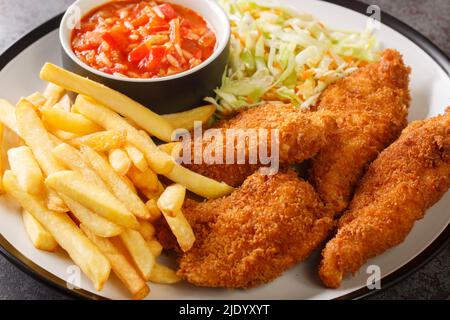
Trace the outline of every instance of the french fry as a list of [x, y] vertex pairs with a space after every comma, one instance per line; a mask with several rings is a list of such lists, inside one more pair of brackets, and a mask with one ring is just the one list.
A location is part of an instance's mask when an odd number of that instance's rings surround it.
[[157, 257], [161, 255], [163, 248], [161, 244], [155, 239], [150, 239], [152, 240], [147, 241], [147, 245], [149, 246], [150, 250], [155, 257]]
[[58, 246], [57, 242], [49, 232], [26, 210], [22, 210], [22, 217], [24, 225], [26, 232], [34, 247], [40, 250], [52, 252], [56, 250]]
[[139, 231], [144, 239], [147, 241], [149, 241], [153, 239], [156, 233], [155, 228], [150, 222], [145, 220], [139, 219], [140, 226]]
[[203, 176], [177, 164], [175, 164], [172, 169], [170, 173], [164, 175], [171, 180], [186, 187], [190, 191], [205, 198], [212, 199], [221, 197], [229, 194], [235, 189], [225, 183], [216, 181], [207, 177]]
[[18, 128], [16, 119], [15, 108], [12, 104], [5, 100], [1, 99], [0, 100], [0, 122], [4, 124], [8, 128], [19, 136], [20, 136], [20, 134]]
[[47, 100], [44, 95], [39, 92], [36, 92], [25, 98], [36, 107], [39, 109], [40, 108], [44, 106]]
[[41, 168], [44, 172], [47, 175], [64, 169], [53, 156], [51, 152], [54, 146], [54, 144], [40, 119], [39, 118], [31, 104], [26, 99], [21, 99], [16, 107], [16, 115], [17, 125], [21, 136], [32, 151]]
[[54, 135], [50, 132], [49, 133], [49, 137], [55, 147], [56, 146], [60, 144], [64, 141]]
[[116, 148], [120, 148], [124, 146], [126, 142], [126, 131], [112, 130], [106, 131], [101, 131], [77, 138], [74, 139], [68, 142], [76, 147], [80, 147], [83, 145], [90, 147], [99, 152], [103, 152], [111, 150]]
[[87, 227], [82, 224], [80, 227], [90, 240], [94, 243], [110, 262], [112, 270], [128, 290], [131, 294], [133, 299], [138, 300], [145, 298], [149, 294], [150, 290], [145, 281], [134, 267], [113, 243], [109, 240], [98, 236], [92, 233]]
[[135, 167], [139, 169], [142, 173], [149, 169], [147, 161], [145, 158], [144, 154], [131, 144], [127, 143], [124, 147], [124, 148]]
[[155, 204], [159, 197], [162, 193], [163, 192], [158, 190], [156, 191], [152, 191], [145, 189], [140, 189], [139, 191], [144, 195], [147, 200], [155, 200]]
[[165, 115], [161, 116], [168, 121], [172, 126], [172, 127], [176, 129], [180, 128], [190, 130], [194, 129], [194, 122], [197, 121], [204, 123], [209, 120], [216, 111], [216, 107], [213, 105], [208, 105], [196, 108], [184, 112], [172, 114]]
[[159, 198], [157, 204], [161, 211], [172, 217], [174, 217], [176, 213], [180, 211], [183, 205], [185, 197], [186, 192], [186, 188], [179, 184], [175, 184], [166, 188]]
[[150, 212], [152, 216], [152, 220], [151, 218], [150, 221], [154, 221], [160, 218], [161, 214], [161, 213], [158, 207], [157, 208], [157, 203], [156, 199], [152, 198], [153, 199], [149, 199], [146, 203], [146, 206]]
[[79, 151], [73, 147], [66, 143], [61, 143], [52, 150], [53, 155], [64, 165], [69, 169], [78, 172], [82, 174], [87, 181], [95, 184], [99, 187], [107, 190], [109, 188], [107, 186], [98, 174], [83, 160], [81, 155]]
[[[218, 198], [230, 194], [234, 189], [230, 186], [224, 183], [219, 182], [196, 173], [187, 169], [181, 165], [175, 164], [170, 173], [165, 175], [169, 179], [182, 185], [192, 192], [206, 198], [211, 199]], [[172, 153], [176, 150], [177, 146], [176, 144], [167, 144], [162, 147], [160, 146], [161, 150], [165, 152]]]
[[[153, 167], [152, 169], [159, 174], [164, 174], [164, 172], [169, 172], [169, 168], [172, 169], [173, 165], [174, 164], [171, 164], [169, 160], [173, 160], [169, 157], [170, 158], [165, 157], [168, 156], [163, 152], [161, 152], [152, 139], [148, 134], [148, 133], [143, 130], [138, 130], [138, 133], [141, 137], [143, 139], [142, 142], [146, 141], [147, 145], [151, 145], [152, 147], [153, 148], [157, 148], [154, 151], [155, 156], [156, 160], [162, 161], [162, 160], [166, 161], [167, 159], [168, 163], [164, 164], [167, 166], [167, 171], [157, 172]], [[150, 163], [149, 162], [150, 168], [152, 163]], [[157, 154], [156, 150], [159, 152]]]
[[80, 137], [80, 135], [75, 133], [66, 131], [56, 128], [51, 125], [47, 123], [45, 123], [45, 127], [49, 133], [56, 137], [60, 140], [65, 141], [69, 141], [76, 138]]
[[130, 179], [126, 176], [123, 176], [121, 177], [122, 179], [135, 194], [137, 194], [137, 192], [136, 188]]
[[125, 116], [124, 120], [126, 120], [128, 124], [129, 124], [133, 127], [138, 130], [142, 130], [141, 126], [140, 128], [139, 126], [136, 122], [129, 118], [126, 118]]
[[60, 194], [61, 197], [65, 202], [74, 216], [92, 232], [98, 236], [107, 238], [117, 236], [125, 230], [120, 226], [91, 211], [76, 201], [66, 196], [67, 195]]
[[167, 142], [171, 141], [171, 136], [173, 129], [171, 125], [163, 118], [135, 101], [124, 95], [103, 85], [65, 70], [53, 64], [46, 63], [42, 69], [40, 75], [41, 79], [54, 83], [70, 91], [89, 96], [93, 98], [116, 112], [135, 121], [138, 125], [153, 135], [162, 140]]
[[175, 271], [163, 265], [156, 263], [154, 264], [153, 270], [150, 276], [149, 281], [156, 283], [163, 284], [173, 284], [177, 283], [181, 281], [181, 277], [178, 276]]
[[124, 130], [127, 134], [126, 138], [128, 142], [136, 147], [143, 153], [152, 169], [159, 174], [163, 174], [168, 172], [172, 169], [173, 165], [172, 159], [167, 155], [159, 150], [152, 140], [150, 138], [146, 139], [132, 126], [118, 114], [95, 101], [79, 94], [73, 107], [75, 111], [80, 113], [108, 130]]
[[132, 229], [139, 229], [139, 223], [133, 214], [118, 200], [108, 191], [99, 187], [95, 184], [86, 181], [80, 173], [73, 171], [62, 171], [51, 174], [46, 178], [45, 183], [48, 187], [71, 198], [92, 211], [117, 224]]
[[159, 149], [167, 154], [172, 156], [172, 158], [177, 159], [179, 156], [181, 152], [182, 148], [182, 143], [178, 142], [173, 142], [171, 143], [163, 144], [158, 146]]
[[139, 171], [136, 167], [132, 167], [128, 172], [128, 176], [136, 187], [139, 189], [143, 189], [151, 191], [157, 191], [159, 187], [159, 183], [157, 175], [150, 169], [149, 168], [145, 171], [143, 172]]
[[68, 94], [65, 94], [59, 101], [59, 102], [54, 105], [53, 108], [60, 109], [69, 112], [71, 111], [72, 102], [71, 99]]
[[132, 163], [126, 152], [122, 149], [116, 148], [118, 149], [114, 149], [110, 150], [108, 155], [109, 163], [116, 173], [117, 173], [122, 176], [125, 176], [132, 166]]
[[81, 135], [85, 135], [100, 131], [103, 129], [95, 123], [88, 119], [82, 115], [75, 113], [70, 112], [60, 109], [48, 107], [45, 107], [41, 109], [42, 120], [46, 123], [50, 124], [53, 127], [65, 131], [70, 132]]
[[156, 201], [163, 192], [165, 189], [161, 182], [159, 180], [158, 182], [158, 187], [156, 190], [140, 189], [140, 190], [147, 199], [152, 199]]
[[71, 108], [71, 106], [69, 106], [69, 108], [64, 104], [60, 102], [58, 102], [52, 107], [50, 108], [52, 108], [68, 112], [70, 112]]
[[46, 197], [45, 199], [48, 210], [64, 213], [69, 211], [68, 207], [66, 205], [59, 195], [53, 190], [46, 188]]
[[[123, 230], [123, 228], [116, 224], [95, 213], [68, 197], [60, 194], [61, 197], [78, 220], [87, 227], [95, 234], [102, 237], [111, 237], [119, 235]], [[82, 174], [85, 180], [94, 184], [103, 189], [108, 190], [108, 188], [101, 178], [84, 162], [78, 150], [71, 146], [65, 143], [61, 143], [52, 150], [54, 156], [67, 167], [67, 168]]]
[[[159, 197], [165, 189], [164, 185], [159, 181], [158, 182], [158, 186], [157, 190], [153, 193], [153, 197], [151, 198], [155, 199], [159, 198]], [[151, 199], [150, 197], [149, 199]]]
[[145, 280], [149, 280], [153, 267], [155, 263], [155, 258], [151, 252], [150, 249], [141, 234], [137, 231], [128, 229], [123, 232], [120, 236], [120, 238], [124, 244], [137, 267]]
[[54, 238], [61, 248], [65, 250], [73, 260], [83, 271], [93, 283], [97, 290], [101, 290], [109, 276], [111, 268], [110, 264], [103, 254], [99, 250], [83, 233], [70, 218], [67, 214], [49, 211], [37, 197], [29, 194], [21, 189], [12, 171], [8, 171], [4, 173], [3, 181], [6, 191], [19, 202], [22, 207], [32, 215]]
[[36, 195], [42, 194], [45, 189], [44, 182], [44, 178], [42, 172], [29, 147], [25, 146], [18, 147], [9, 149], [7, 153], [9, 162], [11, 169], [15, 175], [20, 186], [23, 190], [29, 193]]
[[[171, 180], [184, 186], [192, 192], [203, 197], [210, 199], [218, 198], [229, 194], [235, 189], [230, 186], [222, 182], [219, 182], [194, 172], [174, 162], [174, 165], [170, 173], [164, 175]], [[162, 147], [160, 147], [161, 151], [179, 154], [178, 148], [180, 147], [180, 143], [168, 144]]]
[[[53, 156], [51, 152], [54, 146], [54, 142], [53, 142], [33, 107], [31, 103], [24, 99], [21, 99], [15, 109], [17, 126], [21, 136], [32, 151], [35, 158], [39, 164], [40, 167], [46, 175], [63, 170], [64, 169]], [[50, 209], [59, 212], [66, 212], [68, 209], [64, 203], [56, 194], [49, 192], [48, 195]]]
[[185, 252], [192, 248], [195, 241], [195, 236], [193, 232], [192, 228], [181, 210], [175, 213], [173, 217], [166, 212], [161, 208], [159, 207], [165, 218], [172, 232], [176, 238], [179, 245], [181, 249]]
[[49, 83], [46, 88], [43, 94], [43, 95], [46, 99], [46, 103], [45, 101], [44, 107], [52, 107], [64, 96], [65, 92], [64, 88], [63, 88], [52, 83]]
[[108, 186], [111, 191], [115, 196], [118, 199], [124, 204], [127, 209], [137, 217], [144, 219], [151, 219], [151, 213], [142, 201], [113, 169], [102, 157], [91, 148], [82, 146], [81, 151], [83, 158], [97, 173]]

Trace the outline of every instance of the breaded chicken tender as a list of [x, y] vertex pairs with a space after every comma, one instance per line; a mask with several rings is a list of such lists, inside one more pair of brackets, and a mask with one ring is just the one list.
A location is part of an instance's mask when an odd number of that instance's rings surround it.
[[416, 220], [423, 218], [425, 211], [439, 200], [450, 187], [450, 109], [445, 115], [427, 120], [414, 122], [404, 131], [399, 139], [389, 147], [372, 163], [359, 186], [347, 212], [343, 215], [339, 222], [339, 228], [336, 236], [326, 244], [319, 272], [322, 280], [328, 287], [335, 288], [339, 287], [344, 276], [348, 273], [355, 272], [370, 258], [381, 254], [388, 249], [401, 243], [411, 230]]
[[[218, 181], [222, 181], [234, 187], [240, 186], [244, 180], [262, 166], [270, 166], [270, 164], [264, 163], [259, 156], [260, 150], [267, 151], [268, 156], [272, 156], [272, 133], [279, 137], [279, 143], [275, 144], [279, 154], [279, 162], [281, 166], [290, 164], [299, 163], [316, 155], [324, 145], [330, 142], [329, 138], [333, 132], [336, 126], [334, 119], [325, 112], [312, 112], [300, 110], [291, 105], [277, 105], [268, 104], [239, 112], [235, 117], [229, 120], [220, 121], [214, 128], [222, 131], [224, 139], [220, 140], [205, 139], [202, 146], [202, 150], [214, 150], [217, 145], [223, 146], [222, 155], [218, 157], [222, 160], [223, 164], [208, 164], [203, 161], [199, 164], [194, 164], [194, 159], [192, 155], [192, 164], [185, 164], [189, 169]], [[234, 130], [244, 129], [266, 129], [263, 133], [257, 132], [257, 141], [253, 142], [248, 138], [244, 144], [239, 144], [234, 140], [225, 138], [229, 129]], [[230, 146], [231, 152], [234, 157], [234, 163], [227, 163], [227, 142]], [[245, 163], [237, 163], [238, 154], [245, 151]], [[249, 158], [250, 150], [254, 150], [257, 157]], [[275, 129], [279, 129], [279, 135], [276, 134]], [[210, 153], [215, 156], [215, 152]]]
[[407, 124], [407, 117], [410, 98], [408, 87], [410, 68], [404, 65], [401, 54], [394, 50], [385, 50], [379, 62], [373, 63], [338, 81], [327, 88], [321, 96], [318, 102], [318, 111], [329, 111], [336, 120], [338, 128], [332, 134], [330, 141], [313, 160], [309, 180], [315, 188], [328, 210], [337, 215], [346, 209], [354, 191], [355, 186], [363, 174], [367, 165], [376, 158], [381, 151], [396, 139]]
[[197, 286], [239, 288], [253, 287], [272, 280], [297, 263], [307, 258], [312, 251], [324, 241], [333, 223], [331, 217], [323, 216], [323, 205], [311, 186], [298, 178], [295, 172], [291, 171], [266, 177], [257, 172], [248, 178], [243, 185], [229, 196], [200, 203], [188, 201], [184, 210], [186, 216], [193, 227], [196, 239], [194, 247], [179, 259], [180, 267], [178, 274], [189, 282]]

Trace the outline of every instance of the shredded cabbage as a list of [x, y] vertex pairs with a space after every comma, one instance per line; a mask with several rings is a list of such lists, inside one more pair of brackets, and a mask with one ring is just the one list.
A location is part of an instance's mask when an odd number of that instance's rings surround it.
[[307, 108], [315, 104], [321, 92], [330, 84], [354, 71], [359, 67], [378, 58], [379, 50], [378, 42], [370, 30], [359, 32], [344, 31], [328, 28], [311, 15], [297, 12], [291, 8], [283, 7], [270, 1], [252, 0], [218, 0], [230, 18], [232, 29], [229, 63], [223, 77], [222, 86], [215, 90], [216, 96], [204, 99], [216, 105], [219, 118], [245, 106], [254, 106], [267, 101], [291, 103], [298, 107]]

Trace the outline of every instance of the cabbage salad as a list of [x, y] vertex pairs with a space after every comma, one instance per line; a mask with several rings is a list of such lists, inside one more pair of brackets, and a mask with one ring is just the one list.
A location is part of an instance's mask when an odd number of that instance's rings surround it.
[[359, 32], [345, 31], [328, 28], [310, 14], [300, 13], [290, 8], [281, 6], [272, 2], [257, 0], [218, 0], [230, 18], [232, 31], [229, 64], [223, 76], [221, 87], [215, 90], [216, 98], [209, 97], [204, 100], [217, 105], [217, 117], [223, 117], [245, 106], [255, 106], [265, 102], [278, 102], [291, 103], [296, 107], [307, 108], [315, 104], [320, 94], [328, 85], [353, 72], [359, 67], [378, 58], [379, 50], [378, 43], [370, 30]]

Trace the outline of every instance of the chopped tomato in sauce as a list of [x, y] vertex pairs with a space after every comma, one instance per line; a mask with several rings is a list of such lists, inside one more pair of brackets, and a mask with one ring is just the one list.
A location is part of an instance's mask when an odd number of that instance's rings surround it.
[[74, 29], [72, 36], [72, 48], [75, 54], [84, 62], [94, 68], [106, 73], [133, 78], [149, 78], [162, 77], [186, 71], [195, 67], [210, 57], [214, 50], [216, 43], [216, 37], [203, 18], [194, 11], [179, 5], [155, 1], [129, 0], [108, 2], [95, 9], [83, 17], [79, 28]]

